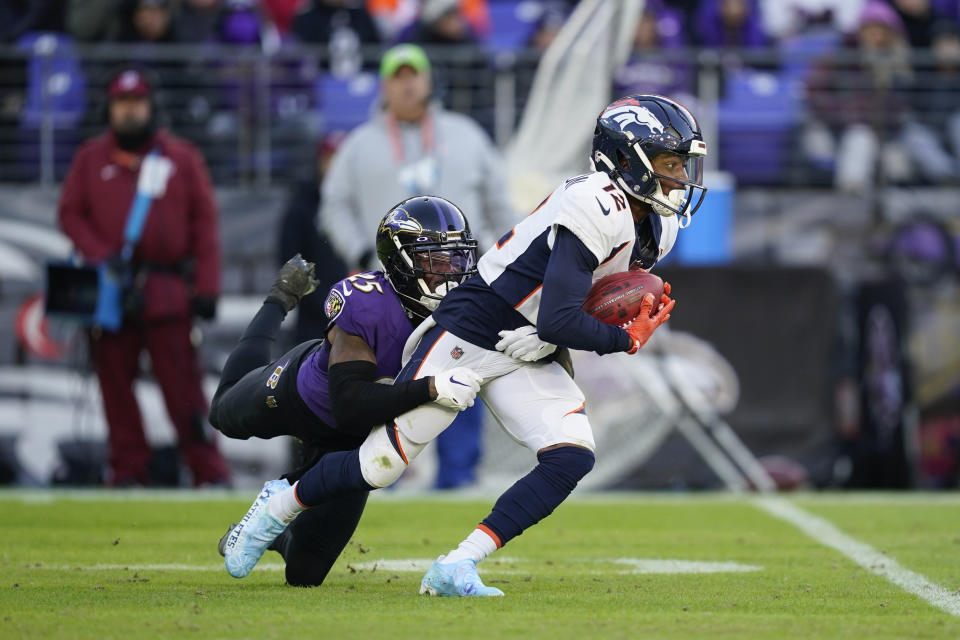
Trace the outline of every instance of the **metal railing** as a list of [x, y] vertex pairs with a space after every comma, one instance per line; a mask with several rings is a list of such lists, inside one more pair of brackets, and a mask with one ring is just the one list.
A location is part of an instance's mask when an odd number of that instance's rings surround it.
[[[327, 130], [349, 128], [367, 119], [376, 102], [378, 47], [356, 51], [351, 61], [331, 59], [329, 49], [298, 47], [267, 55], [255, 49], [220, 46], [73, 45], [49, 35], [41, 35], [28, 43], [0, 48], [0, 182], [38, 182], [47, 186], [61, 180], [78, 145], [105, 129], [105, 84], [109, 69], [133, 61], [151, 69], [161, 88], [157, 96], [161, 121], [202, 149], [216, 183], [261, 188], [289, 181], [312, 169], [316, 142]], [[879, 117], [863, 123], [874, 134], [858, 140], [878, 158], [891, 146], [913, 167], [912, 177], [895, 175], [878, 161], [870, 180], [914, 180], [939, 184], [957, 181], [956, 169], [947, 170], [945, 157], [956, 165], [960, 131], [960, 80], [957, 72], [939, 69], [929, 52], [915, 52], [901, 67], [866, 64], [856, 52], [826, 48], [815, 43], [760, 51], [675, 50], [635, 55], [623, 69], [613, 71], [611, 93], [640, 92], [666, 93], [693, 104], [711, 148], [710, 167], [730, 170], [743, 185], [831, 185], [841, 167], [849, 130], [864, 109]], [[529, 92], [540, 56], [534, 50], [495, 55], [477, 47], [443, 47], [429, 50], [435, 69], [436, 96], [450, 109], [472, 116], [502, 147], [511, 139]], [[931, 166], [923, 154], [935, 154], [940, 166]]]

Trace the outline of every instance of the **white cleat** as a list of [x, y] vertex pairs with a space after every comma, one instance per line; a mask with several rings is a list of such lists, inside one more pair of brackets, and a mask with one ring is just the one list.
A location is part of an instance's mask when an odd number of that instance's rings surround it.
[[471, 559], [465, 559], [455, 563], [442, 563], [445, 556], [441, 555], [433, 564], [423, 577], [419, 593], [433, 596], [450, 597], [495, 596], [505, 595], [499, 588], [485, 586], [477, 573], [475, 562]]
[[272, 542], [285, 530], [287, 525], [269, 514], [266, 507], [270, 497], [279, 492], [290, 488], [290, 484], [285, 480], [274, 480], [266, 483], [246, 514], [228, 533], [223, 547], [226, 569], [233, 577], [242, 578], [249, 574]]

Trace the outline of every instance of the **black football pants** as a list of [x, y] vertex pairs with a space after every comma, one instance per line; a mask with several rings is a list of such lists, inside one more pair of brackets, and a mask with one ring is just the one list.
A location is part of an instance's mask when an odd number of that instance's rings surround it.
[[[364, 440], [335, 430], [318, 418], [304, 403], [297, 390], [297, 373], [302, 360], [321, 343], [320, 339], [301, 343], [276, 360], [271, 359], [271, 350], [285, 313], [277, 304], [266, 302], [251, 321], [238, 344], [225, 363], [220, 382], [211, 404], [210, 423], [227, 437], [242, 439], [254, 437], [267, 439], [286, 435], [301, 439], [307, 453], [299, 468], [283, 476], [293, 484], [326, 453], [356, 449]], [[319, 586], [353, 534], [363, 512], [368, 493], [364, 491], [342, 496], [302, 512], [270, 547], [282, 555], [286, 564], [286, 581], [292, 586]]]

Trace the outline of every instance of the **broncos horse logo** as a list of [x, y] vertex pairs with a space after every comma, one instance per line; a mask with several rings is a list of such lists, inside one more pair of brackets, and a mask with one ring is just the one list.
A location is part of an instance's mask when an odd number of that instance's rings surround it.
[[617, 123], [618, 127], [622, 130], [628, 130], [629, 125], [636, 123], [649, 128], [652, 132], [663, 133], [665, 128], [662, 122], [646, 107], [627, 104], [619, 106], [614, 106], [606, 111], [602, 117], [611, 119]]

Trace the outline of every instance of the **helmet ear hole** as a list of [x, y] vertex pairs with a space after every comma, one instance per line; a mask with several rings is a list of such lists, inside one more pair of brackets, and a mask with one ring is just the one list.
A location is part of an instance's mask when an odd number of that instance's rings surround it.
[[620, 149], [616, 149], [616, 154], [617, 162], [620, 168], [628, 172], [630, 168], [630, 162], [628, 157]]

